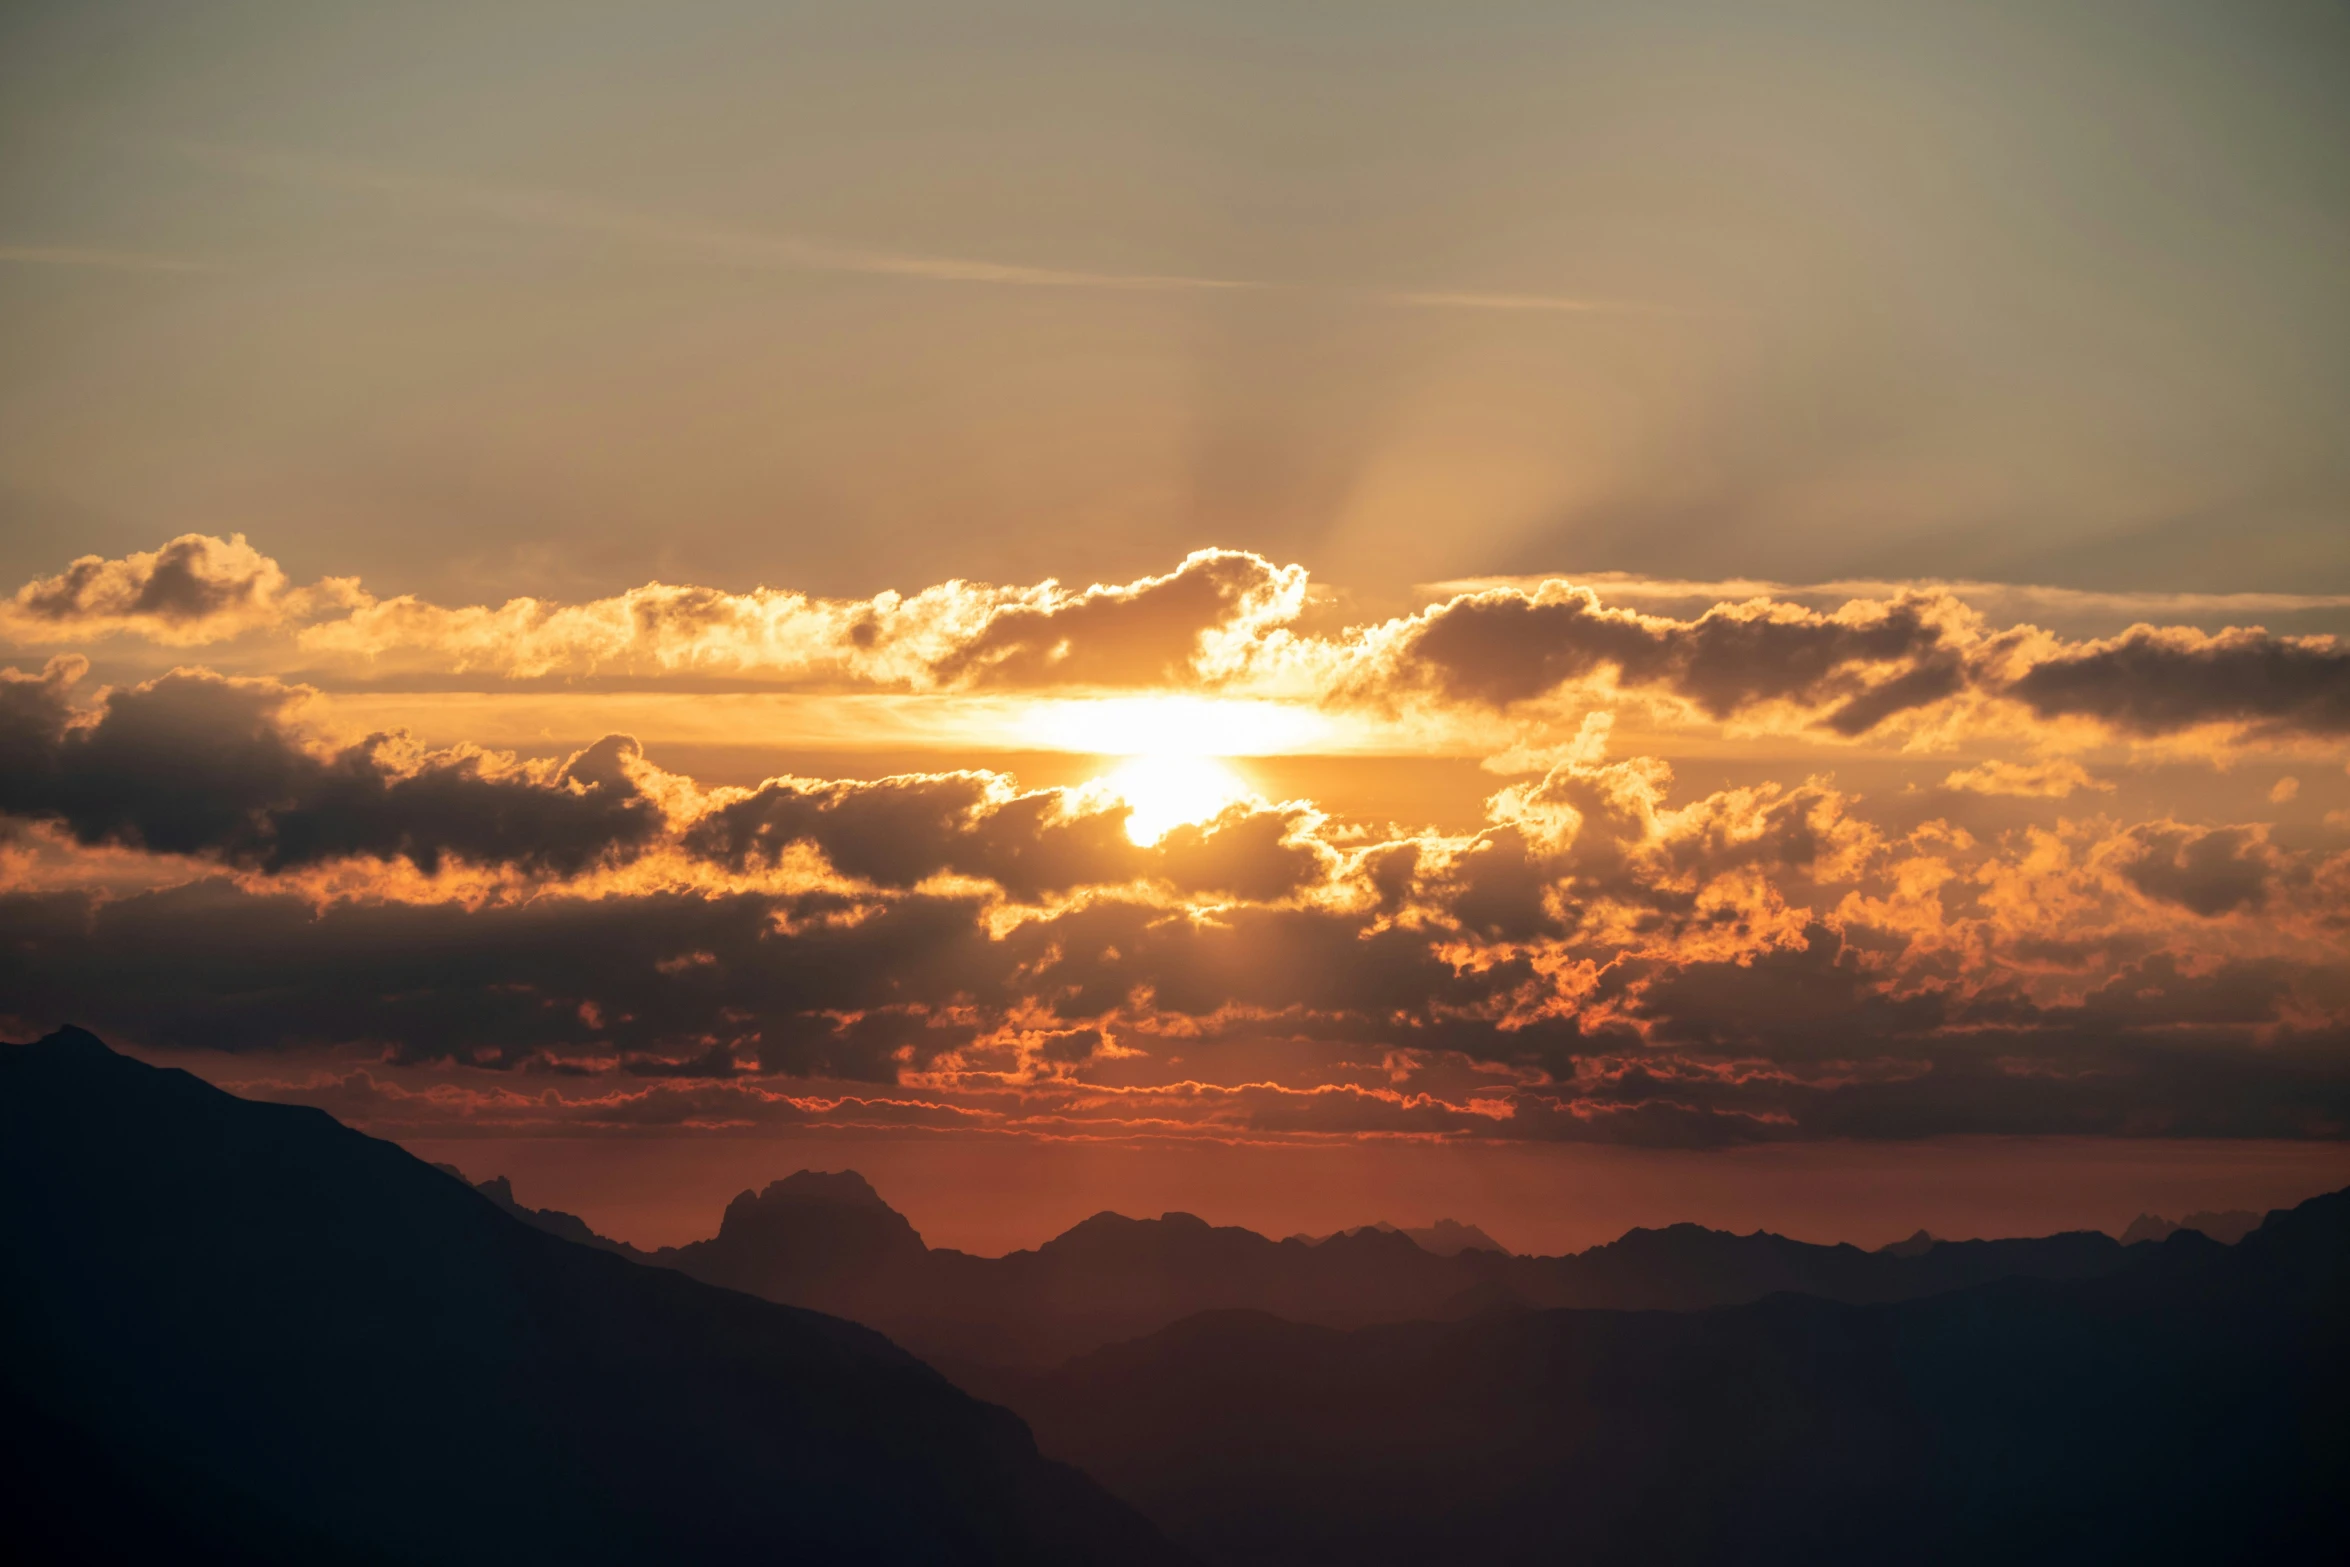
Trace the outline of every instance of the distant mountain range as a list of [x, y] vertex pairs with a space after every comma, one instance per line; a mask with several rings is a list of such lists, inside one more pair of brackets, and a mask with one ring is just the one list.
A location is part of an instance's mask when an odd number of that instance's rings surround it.
[[[648, 1254], [598, 1236], [577, 1216], [522, 1207], [504, 1180], [466, 1184], [310, 1109], [246, 1102], [68, 1031], [0, 1052], [0, 1525], [16, 1560], [397, 1564], [806, 1562], [1352, 1564], [2332, 1562], [2350, 1519], [2350, 1191], [2272, 1215], [2231, 1249], [2192, 1226], [2128, 1248], [2101, 1234], [1950, 1244], [1925, 1235], [1873, 1252], [1675, 1225], [1557, 1259], [1469, 1247], [1441, 1256], [1385, 1225], [1283, 1242], [1183, 1215], [1093, 1217], [1037, 1249], [994, 1260], [931, 1247], [856, 1174], [803, 1171], [732, 1202], [712, 1239]], [[963, 1389], [868, 1328], [753, 1294], [851, 1314], [939, 1357]]]
[[870, 1329], [731, 1292], [543, 1233], [394, 1146], [359, 1135], [315, 1110], [238, 1100], [186, 1074], [140, 1065], [73, 1029], [0, 1053], [0, 1500], [15, 1561], [320, 1563], [1163, 1562], [1179, 1559], [1146, 1521], [1071, 1468], [1042, 1459], [1016, 1417], [973, 1399]]
[[1456, 1321], [1338, 1330], [1247, 1312], [1206, 1313], [1039, 1375], [997, 1378], [988, 1389], [1027, 1416], [1045, 1448], [1081, 1461], [1209, 1560], [1226, 1564], [1847, 1563], [2332, 1563], [2350, 1541], [2350, 1191], [2276, 1214], [2232, 1250], [2185, 1229], [2100, 1278], [2011, 1279], [1895, 1304], [1856, 1306], [1795, 1294], [1704, 1312], [1516, 1311]]
[[2264, 1216], [2240, 1209], [2221, 1212], [2206, 1211], [2191, 1213], [2176, 1222], [2151, 1214], [2140, 1214], [2125, 1230], [2121, 1238], [2125, 1245], [2164, 1240], [2180, 1230], [2194, 1231], [2223, 1244], [2234, 1244], [2260, 1227]]
[[[878, 1328], [951, 1373], [986, 1367], [1043, 1368], [1104, 1345], [1149, 1334], [1200, 1311], [1242, 1309], [1332, 1326], [1453, 1319], [1503, 1308], [1695, 1309], [1743, 1303], [1788, 1290], [1856, 1304], [1909, 1299], [2007, 1277], [2087, 1278], [2124, 1267], [2131, 1251], [2099, 1231], [1996, 1241], [1937, 1242], [1925, 1235], [1880, 1251], [1801, 1242], [1766, 1233], [1740, 1236], [1688, 1224], [1633, 1230], [1614, 1242], [1566, 1257], [1518, 1257], [1491, 1246], [1430, 1249], [1412, 1232], [1385, 1224], [1279, 1241], [1177, 1212], [1143, 1220], [1102, 1212], [1037, 1248], [990, 1259], [926, 1246], [912, 1226], [855, 1173], [799, 1172], [730, 1203], [712, 1239], [643, 1253], [594, 1237], [575, 1215], [521, 1208], [498, 1179], [481, 1189], [535, 1224], [750, 1294], [836, 1313]], [[1442, 1246], [1481, 1231], [1449, 1221], [1432, 1236]]]
[[1321, 1236], [1299, 1235], [1292, 1237], [1314, 1246], [1340, 1236], [1352, 1236], [1366, 1230], [1404, 1234], [1423, 1250], [1438, 1256], [1452, 1256], [1472, 1249], [1506, 1254], [1508, 1250], [1478, 1227], [1449, 1218], [1442, 1218], [1427, 1226], [1401, 1227], [1383, 1221]]

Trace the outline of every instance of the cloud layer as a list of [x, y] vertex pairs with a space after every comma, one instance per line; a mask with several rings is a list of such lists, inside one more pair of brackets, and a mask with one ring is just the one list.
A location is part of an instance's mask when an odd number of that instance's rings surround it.
[[1165, 574], [1114, 585], [1004, 587], [955, 582], [862, 600], [657, 584], [574, 605], [519, 598], [498, 606], [442, 607], [410, 595], [378, 600], [347, 578], [292, 590], [282, 569], [243, 540], [187, 535], [151, 554], [79, 560], [58, 576], [29, 582], [7, 603], [0, 633], [26, 646], [125, 636], [190, 647], [272, 630], [289, 638], [289, 656], [378, 675], [399, 670], [513, 679], [722, 676], [797, 688], [1171, 690], [1279, 696], [1336, 709], [1463, 708], [1502, 713], [1550, 704], [1642, 699], [1689, 720], [1839, 737], [1945, 742], [1962, 735], [2019, 737], [2046, 748], [2161, 739], [2336, 744], [2350, 733], [2350, 650], [2333, 637], [2140, 625], [2103, 640], [2069, 640], [2025, 624], [1996, 628], [1949, 588], [1902, 589], [1825, 610], [1762, 594], [1679, 619], [1606, 603], [1598, 590], [1561, 580], [1462, 591], [1411, 615], [1323, 632], [1300, 629], [1310, 593], [1306, 571], [1234, 550], [1199, 550]]
[[[2350, 1136], [2350, 843], [2272, 823], [2121, 803], [2113, 778], [2047, 749], [2085, 723], [2110, 744], [2209, 731], [2312, 751], [2341, 745], [2345, 656], [2331, 641], [2139, 627], [2090, 643], [1985, 623], [1948, 594], [1920, 591], [1825, 611], [1758, 599], [1677, 619], [1617, 608], [1565, 583], [1478, 591], [1372, 626], [1309, 633], [1304, 572], [1233, 552], [1198, 553], [1164, 576], [1084, 591], [947, 586], [861, 603], [653, 587], [589, 605], [470, 611], [297, 591], [239, 540], [154, 554], [79, 565], [12, 600], [39, 627], [157, 638], [280, 636], [300, 656], [365, 639], [513, 674], [632, 663], [690, 672], [714, 661], [904, 689], [1310, 690], [1327, 705], [1506, 713], [1541, 761], [1493, 784], [1480, 824], [1452, 832], [1342, 819], [1305, 801], [1241, 800], [1137, 844], [1129, 804], [1103, 783], [1039, 790], [983, 768], [710, 787], [655, 765], [622, 733], [549, 761], [335, 730], [305, 685], [191, 668], [103, 687], [74, 652], [0, 676], [0, 993], [15, 1031], [73, 1019], [143, 1044], [339, 1062], [308, 1088], [400, 1128], [635, 1129], [817, 1124], [1092, 1137], [1583, 1139], [1681, 1145], [1964, 1132]], [[1905, 792], [1872, 796], [1814, 774], [1687, 789], [1665, 754], [1610, 755], [1610, 710], [1715, 736], [1900, 734], [1933, 760]], [[2022, 760], [1955, 753], [1954, 733], [2027, 747]]]

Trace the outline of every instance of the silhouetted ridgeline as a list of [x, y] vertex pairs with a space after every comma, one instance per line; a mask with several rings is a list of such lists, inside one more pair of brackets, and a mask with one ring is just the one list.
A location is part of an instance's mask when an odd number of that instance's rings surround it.
[[1691, 1313], [1513, 1312], [1458, 1322], [1337, 1330], [1238, 1312], [1203, 1315], [1024, 1381], [1005, 1376], [989, 1390], [1027, 1415], [1046, 1450], [1076, 1458], [1210, 1560], [1225, 1563], [2290, 1563], [2342, 1561], [2350, 1516], [2350, 1191], [2277, 1214], [2233, 1250], [2187, 1230], [2100, 1279], [2012, 1280], [1894, 1305], [1858, 1306], [1788, 1295], [1741, 1307]]
[[2184, 1219], [2174, 1222], [2152, 1214], [2141, 1214], [2123, 1231], [2123, 1244], [2164, 1240], [2179, 1230], [2195, 1231], [2224, 1244], [2233, 1244], [2260, 1227], [2264, 1216], [2242, 1210], [2221, 1212], [2205, 1211], [2188, 1214]]
[[722, 1290], [540, 1233], [395, 1147], [348, 1130], [316, 1110], [241, 1101], [187, 1076], [115, 1056], [89, 1035], [71, 1030], [0, 1052], [0, 1423], [7, 1436], [6, 1528], [19, 1560], [351, 1562], [1149, 1562], [1173, 1559], [1152, 1528], [1073, 1470], [1041, 1459], [1017, 1418], [972, 1399], [868, 1329]]
[[[2128, 1249], [2100, 1234], [1952, 1244], [1920, 1237], [1873, 1253], [1673, 1225], [1563, 1259], [1432, 1253], [1387, 1228], [1279, 1242], [1189, 1217], [1093, 1217], [1038, 1249], [995, 1260], [930, 1248], [858, 1175], [803, 1172], [734, 1201], [712, 1240], [647, 1255], [594, 1235], [577, 1216], [520, 1207], [505, 1181], [466, 1186], [313, 1110], [245, 1102], [69, 1031], [0, 1053], [0, 1515], [22, 1560], [319, 1563], [950, 1562], [1239, 1564], [2334, 1561], [2350, 1524], [2350, 1192], [2274, 1215], [2232, 1249], [2190, 1229]], [[1008, 1403], [1095, 1482], [1043, 1457], [1013, 1414], [973, 1399], [868, 1329], [737, 1290], [851, 1311], [950, 1357], [966, 1385]]]
[[[1633, 1232], [1575, 1256], [1537, 1259], [1482, 1249], [1432, 1255], [1402, 1230], [1371, 1226], [1323, 1237], [1280, 1240], [1176, 1212], [1147, 1220], [1100, 1213], [1040, 1247], [993, 1259], [926, 1247], [912, 1227], [857, 1174], [803, 1171], [730, 1203], [715, 1238], [637, 1256], [733, 1289], [840, 1314], [879, 1328], [924, 1357], [958, 1372], [985, 1367], [1045, 1367], [1094, 1348], [1154, 1332], [1200, 1310], [1245, 1309], [1336, 1326], [1453, 1318], [1506, 1306], [1692, 1309], [1740, 1303], [1787, 1290], [1860, 1304], [1913, 1298], [2004, 1277], [2085, 1278], [2123, 1267], [2130, 1251], [2097, 1231], [2015, 1240], [1909, 1243], [1881, 1251], [1809, 1244], [1766, 1233], [1738, 1236], [1687, 1224]], [[525, 1218], [577, 1239], [587, 1227], [573, 1215], [519, 1208], [502, 1180], [482, 1188]]]

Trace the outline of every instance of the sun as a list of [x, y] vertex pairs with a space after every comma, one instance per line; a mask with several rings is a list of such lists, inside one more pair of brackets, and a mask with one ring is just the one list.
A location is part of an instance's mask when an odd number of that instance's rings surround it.
[[1152, 846], [1175, 827], [1210, 820], [1232, 803], [1247, 798], [1253, 791], [1232, 769], [1210, 756], [1160, 752], [1130, 757], [1100, 779], [1101, 784], [1130, 806], [1126, 832], [1137, 846]]
[[1327, 736], [1331, 726], [1318, 714], [1286, 703], [1170, 694], [1064, 699], [1036, 702], [1021, 719], [1020, 730], [1034, 744], [1114, 759], [1114, 765], [1094, 780], [1094, 785], [1130, 806], [1127, 833], [1135, 844], [1150, 847], [1178, 826], [1210, 820], [1230, 805], [1251, 798], [1255, 791], [1223, 758], [1307, 750]]

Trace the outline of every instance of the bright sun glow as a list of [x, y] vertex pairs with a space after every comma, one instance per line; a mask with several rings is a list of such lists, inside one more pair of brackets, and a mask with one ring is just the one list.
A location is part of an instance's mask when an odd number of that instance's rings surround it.
[[1155, 754], [1134, 756], [1101, 779], [1102, 784], [1132, 807], [1127, 824], [1128, 835], [1137, 845], [1152, 845], [1174, 827], [1208, 820], [1234, 802], [1250, 795], [1249, 787], [1234, 771], [1210, 757]]
[[1018, 724], [1028, 742], [1045, 748], [1113, 756], [1168, 756], [1201, 757], [1283, 754], [1317, 749], [1329, 739], [1333, 727], [1324, 716], [1307, 708], [1271, 701], [1166, 695], [1038, 701]]
[[1031, 744], [1121, 759], [1096, 783], [1132, 807], [1126, 830], [1137, 845], [1153, 845], [1175, 826], [1205, 821], [1253, 793], [1247, 781], [1217, 758], [1311, 750], [1330, 735], [1330, 723], [1312, 710], [1274, 702], [1169, 695], [1044, 701], [1033, 706], [1020, 724]]

